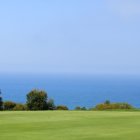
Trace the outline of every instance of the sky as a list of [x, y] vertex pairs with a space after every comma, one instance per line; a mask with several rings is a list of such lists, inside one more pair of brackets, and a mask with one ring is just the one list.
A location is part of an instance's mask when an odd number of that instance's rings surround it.
[[140, 75], [140, 0], [72, 0], [6, 0], [1, 0], [0, 3], [0, 74], [5, 73], [13, 73], [50, 74], [48, 73], [57, 74], [129, 74], [133, 74]]

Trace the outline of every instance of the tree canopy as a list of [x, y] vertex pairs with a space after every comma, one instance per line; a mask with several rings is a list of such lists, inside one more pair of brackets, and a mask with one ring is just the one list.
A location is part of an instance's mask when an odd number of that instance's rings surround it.
[[46, 110], [47, 108], [47, 99], [48, 97], [46, 92], [42, 90], [35, 90], [37, 89], [33, 90], [27, 94], [27, 108], [30, 110]]

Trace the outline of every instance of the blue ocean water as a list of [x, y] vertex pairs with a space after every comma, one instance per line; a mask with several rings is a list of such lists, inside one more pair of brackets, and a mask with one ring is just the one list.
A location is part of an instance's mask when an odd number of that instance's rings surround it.
[[140, 107], [140, 77], [138, 76], [110, 76], [104, 76], [102, 75], [94, 76], [78, 75], [80, 76], [74, 75], [21, 75], [1, 75], [0, 78], [0, 88], [2, 92], [3, 99], [6, 100], [10, 100], [15, 101], [21, 103], [25, 103], [26, 101], [26, 95], [30, 90], [35, 89], [42, 89], [47, 91], [49, 98], [55, 99], [54, 100], [57, 106], [62, 104], [67, 105], [72, 110], [75, 106], [79, 106], [92, 107], [99, 103], [106, 101], [104, 100], [109, 100], [113, 102], [128, 102], [136, 107]]

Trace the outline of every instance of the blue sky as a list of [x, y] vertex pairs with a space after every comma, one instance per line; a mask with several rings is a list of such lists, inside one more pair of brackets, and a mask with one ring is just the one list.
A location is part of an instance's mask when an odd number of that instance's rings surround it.
[[47, 73], [60, 74], [64, 73], [71, 74], [140, 74], [140, 4], [140, 0], [73, 0], [10, 0], [0, 1], [0, 73], [26, 73], [49, 74]]

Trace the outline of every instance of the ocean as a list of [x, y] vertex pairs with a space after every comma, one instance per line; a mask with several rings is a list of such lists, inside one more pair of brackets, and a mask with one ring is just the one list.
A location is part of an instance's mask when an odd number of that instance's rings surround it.
[[105, 100], [109, 100], [112, 102], [127, 102], [131, 104], [136, 107], [140, 108], [140, 76], [131, 76], [127, 75], [127, 76], [120, 75], [116, 76], [112, 75], [91, 75], [93, 76], [87, 75], [33, 75], [1, 75], [0, 78], [0, 88], [2, 92], [2, 96], [4, 101], [11, 100], [20, 103], [25, 103], [26, 101], [26, 94], [33, 89], [37, 89], [46, 90], [49, 98], [54, 100], [56, 105], [66, 105], [71, 109], [73, 109], [77, 106], [94, 107], [96, 104], [104, 102]]

